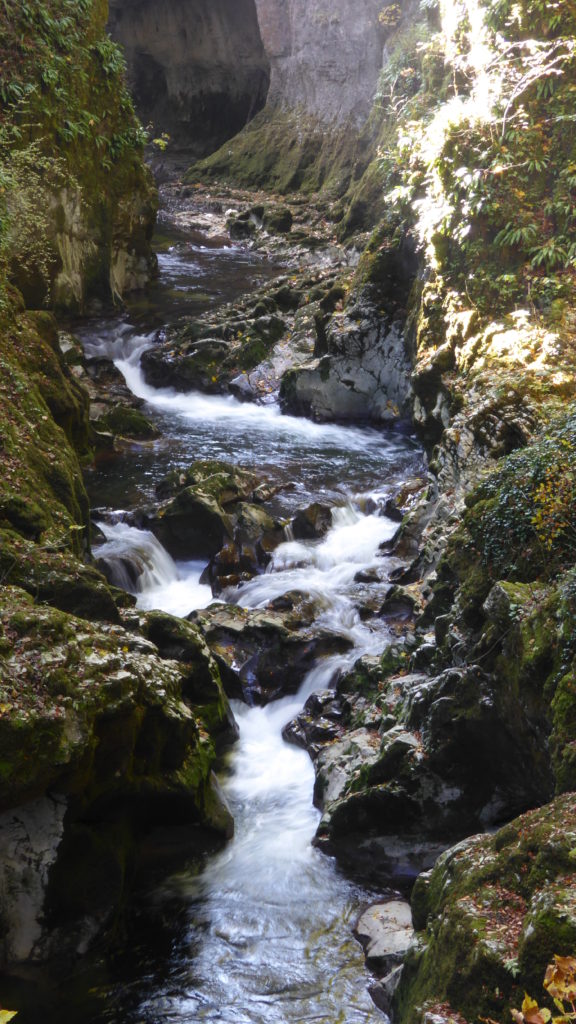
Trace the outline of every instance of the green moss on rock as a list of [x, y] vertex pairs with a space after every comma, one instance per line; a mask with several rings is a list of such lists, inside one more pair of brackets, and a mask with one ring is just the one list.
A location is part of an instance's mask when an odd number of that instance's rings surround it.
[[576, 924], [574, 856], [576, 845], [576, 797], [571, 793], [542, 808], [521, 816], [492, 836], [477, 836], [442, 854], [433, 870], [418, 878], [412, 899], [417, 940], [407, 960], [395, 1001], [396, 1018], [400, 1023], [422, 1021], [427, 1010], [441, 1003], [471, 1020], [486, 1015], [502, 1020], [509, 1006], [521, 1007], [524, 991], [541, 1000], [544, 971], [553, 954], [573, 955], [576, 944]]

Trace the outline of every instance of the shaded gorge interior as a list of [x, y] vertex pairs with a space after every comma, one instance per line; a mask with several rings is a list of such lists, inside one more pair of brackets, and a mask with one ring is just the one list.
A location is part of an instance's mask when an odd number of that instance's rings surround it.
[[183, 150], [196, 157], [210, 153], [245, 126], [264, 105], [268, 93], [270, 70], [260, 35], [254, 0], [215, 0], [208, 4], [200, 0], [112, 0], [108, 27], [112, 37], [122, 45], [127, 59], [129, 83], [138, 113], [145, 125], [152, 124], [154, 135], [169, 134], [176, 150]]
[[[186, 1024], [201, 1020], [232, 1024], [375, 1024], [390, 1014], [396, 1024], [503, 1022], [528, 992], [538, 997], [548, 962], [576, 951], [576, 565], [575, 124], [576, 22], [573, 3], [393, 3], [376, 0], [213, 0], [73, 0], [4, 0], [0, 7], [0, 88], [13, 99], [0, 128], [0, 908], [0, 1005], [18, 1009], [17, 1024]], [[122, 54], [103, 29], [108, 28], [126, 53], [133, 100], [155, 136], [169, 136], [165, 177], [189, 169], [157, 190], [143, 159], [145, 140], [124, 83]], [[39, 278], [59, 321], [21, 283]], [[27, 140], [37, 121], [46, 135]]]

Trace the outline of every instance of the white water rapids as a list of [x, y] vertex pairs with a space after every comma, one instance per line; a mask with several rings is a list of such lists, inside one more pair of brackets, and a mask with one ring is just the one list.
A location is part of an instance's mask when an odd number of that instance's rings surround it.
[[[362, 623], [347, 592], [357, 572], [383, 562], [378, 548], [395, 527], [378, 515], [364, 516], [351, 506], [335, 510], [333, 527], [321, 542], [287, 541], [276, 550], [270, 571], [245, 584], [233, 597], [245, 607], [260, 607], [291, 589], [305, 590], [319, 603], [319, 624], [353, 641], [353, 651], [325, 659], [309, 673], [299, 693], [263, 708], [233, 704], [241, 732], [222, 785], [236, 820], [236, 837], [222, 853], [212, 857], [200, 876], [186, 873], [172, 879], [158, 899], [175, 898], [189, 905], [189, 931], [166, 983], [140, 1003], [134, 1021], [159, 1022], [223, 1021], [232, 1024], [265, 1024], [312, 1021], [355, 1023], [377, 1021], [380, 1016], [369, 999], [362, 952], [350, 932], [367, 895], [340, 876], [333, 863], [310, 845], [320, 817], [311, 800], [315, 772], [307, 753], [284, 742], [281, 728], [299, 712], [307, 695], [328, 685], [337, 671], [351, 666], [361, 653], [381, 651], [386, 635]], [[188, 612], [195, 601], [198, 585], [186, 577], [187, 566], [177, 567], [150, 535], [121, 524], [103, 527], [110, 538], [99, 554], [111, 553], [110, 545], [127, 546], [145, 562], [137, 593], [139, 607], [175, 611], [188, 589]], [[175, 585], [182, 588], [177, 602], [173, 599]]]
[[[145, 401], [145, 414], [156, 416], [180, 453], [183, 445], [191, 458], [226, 458], [244, 464], [280, 467], [308, 496], [308, 482], [323, 473], [338, 480], [339, 506], [334, 509], [332, 526], [324, 540], [312, 542], [288, 540], [276, 549], [269, 570], [223, 598], [255, 609], [294, 589], [311, 595], [318, 610], [318, 625], [351, 640], [352, 651], [323, 660], [307, 676], [299, 696], [286, 698], [264, 708], [234, 705], [241, 732], [222, 781], [236, 824], [235, 839], [198, 874], [190, 871], [171, 879], [155, 897], [159, 904], [187, 906], [187, 924], [162, 975], [142, 976], [124, 1000], [120, 994], [100, 1020], [117, 1024], [190, 1024], [197, 1021], [218, 1021], [233, 1024], [284, 1024], [309, 1021], [349, 1024], [382, 1020], [367, 992], [368, 981], [362, 951], [351, 935], [354, 921], [372, 896], [342, 877], [332, 861], [311, 847], [320, 814], [312, 805], [314, 771], [307, 753], [282, 741], [282, 727], [299, 711], [308, 694], [327, 685], [362, 654], [382, 652], [388, 637], [382, 620], [361, 621], [352, 599], [356, 574], [386, 565], [379, 546], [391, 536], [396, 526], [379, 513], [377, 484], [397, 463], [410, 466], [414, 451], [409, 442], [373, 431], [282, 416], [276, 406], [243, 405], [232, 398], [156, 390], [144, 383], [139, 358], [152, 339], [120, 324], [115, 332], [105, 329], [84, 340], [87, 355], [113, 358], [133, 393]], [[200, 563], [175, 563], [152, 536], [120, 521], [100, 524], [107, 540], [96, 554], [115, 567], [115, 581], [137, 595], [138, 606], [183, 615], [210, 602], [210, 589], [199, 584]], [[367, 487], [347, 486], [341, 474], [358, 471]]]

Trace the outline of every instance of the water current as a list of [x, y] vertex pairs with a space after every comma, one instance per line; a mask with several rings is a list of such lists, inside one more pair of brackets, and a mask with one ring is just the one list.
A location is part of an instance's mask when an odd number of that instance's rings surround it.
[[184, 868], [155, 888], [149, 899], [158, 914], [170, 919], [168, 950], [154, 960], [153, 943], [124, 970], [119, 964], [94, 1020], [101, 1024], [190, 1024], [197, 1021], [261, 1024], [310, 1021], [354, 1024], [382, 1019], [367, 993], [368, 978], [361, 949], [352, 936], [354, 921], [375, 896], [344, 878], [333, 862], [310, 845], [320, 816], [312, 803], [314, 769], [307, 753], [282, 741], [282, 727], [299, 711], [308, 693], [326, 686], [363, 653], [377, 653], [385, 647], [389, 635], [381, 618], [362, 621], [353, 601], [358, 570], [387, 567], [380, 546], [396, 528], [382, 513], [383, 499], [396, 482], [420, 466], [420, 454], [412, 439], [374, 429], [315, 423], [281, 415], [277, 407], [241, 404], [232, 398], [154, 390], [145, 383], [140, 368], [140, 354], [152, 344], [157, 327], [187, 310], [200, 310], [227, 300], [280, 271], [246, 250], [205, 248], [182, 235], [165, 241], [160, 257], [161, 281], [149, 300], [122, 316], [89, 322], [81, 328], [87, 354], [112, 358], [163, 433], [161, 442], [134, 448], [92, 474], [88, 481], [95, 503], [116, 509], [101, 522], [106, 538], [98, 553], [117, 569], [117, 581], [136, 594], [141, 609], [160, 608], [181, 616], [212, 601], [210, 589], [199, 582], [202, 563], [175, 563], [151, 535], [126, 524], [122, 510], [152, 496], [154, 486], [170, 469], [182, 467], [199, 458], [220, 458], [254, 468], [283, 485], [275, 513], [286, 516], [317, 498], [333, 506], [332, 527], [322, 541], [302, 542], [289, 539], [276, 550], [269, 570], [223, 598], [256, 609], [292, 589], [307, 591], [316, 601], [320, 625], [352, 641], [351, 651], [320, 661], [305, 679], [301, 692], [263, 708], [234, 704], [241, 735], [222, 774], [222, 784], [235, 819], [236, 837], [198, 871], [196, 864]]

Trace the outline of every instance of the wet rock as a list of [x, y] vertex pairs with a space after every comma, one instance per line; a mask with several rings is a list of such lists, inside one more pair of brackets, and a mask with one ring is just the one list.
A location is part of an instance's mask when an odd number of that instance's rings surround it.
[[397, 966], [390, 971], [384, 978], [371, 984], [368, 991], [376, 1006], [389, 1017], [392, 1008], [394, 995], [401, 979], [403, 968], [402, 966]]
[[294, 610], [290, 608], [287, 621], [279, 610], [253, 611], [230, 605], [214, 605], [207, 609], [192, 613], [189, 619], [200, 627], [219, 665], [224, 686], [229, 696], [242, 699], [251, 704], [265, 704], [284, 695], [297, 692], [306, 675], [320, 658], [350, 649], [350, 641], [327, 632], [304, 629], [297, 631], [285, 623], [294, 620]]
[[284, 538], [282, 526], [264, 511], [261, 503], [273, 495], [275, 488], [263, 481], [254, 473], [217, 460], [199, 460], [183, 470], [175, 471], [158, 484], [157, 492], [163, 503], [156, 509], [145, 510], [135, 517], [136, 521], [153, 532], [174, 558], [207, 558], [211, 560], [206, 571], [206, 579], [214, 584], [218, 592], [225, 586], [228, 577], [248, 578], [267, 566], [271, 552]]
[[61, 610], [91, 621], [119, 623], [119, 607], [133, 603], [133, 599], [116, 591], [108, 585], [105, 576], [96, 567], [84, 564], [68, 552], [50, 550], [27, 539], [19, 539], [11, 532], [0, 530], [0, 570], [4, 583], [20, 587], [38, 599]]
[[270, 493], [257, 474], [242, 467], [218, 460], [198, 460], [184, 468], [173, 471], [156, 485], [156, 494], [161, 499], [173, 497], [186, 487], [193, 486], [202, 486], [203, 490], [224, 508], [228, 507], [238, 501], [254, 501]]
[[256, 232], [256, 224], [248, 218], [237, 217], [227, 220], [227, 227], [231, 240], [246, 240], [251, 238]]
[[146, 514], [141, 518], [142, 526], [151, 530], [170, 554], [177, 559], [186, 559], [203, 558], [216, 553], [222, 546], [227, 537], [231, 538], [233, 534], [233, 524], [230, 516], [225, 513], [217, 501], [197, 487], [191, 486], [180, 491], [172, 501], [159, 511]]
[[364, 728], [348, 731], [344, 737], [320, 752], [316, 767], [316, 778], [314, 790], [314, 804], [321, 809], [329, 807], [337, 802], [344, 793], [349, 782], [349, 775], [360, 769], [366, 770], [378, 760], [380, 748], [380, 738], [377, 732]]
[[221, 393], [223, 389], [219, 381], [219, 376], [222, 362], [228, 352], [230, 345], [227, 340], [214, 338], [199, 338], [190, 342], [185, 350], [176, 353], [169, 342], [145, 351], [140, 361], [146, 382], [156, 388], [172, 387], [180, 391], [202, 390], [207, 393], [216, 394]]
[[409, 415], [411, 363], [401, 326], [383, 320], [380, 311], [367, 302], [359, 308], [333, 317], [327, 330], [324, 351], [309, 363], [289, 371], [283, 378], [280, 391], [280, 399], [283, 409], [297, 415], [304, 415], [319, 420], [360, 420], [393, 421]]
[[182, 683], [184, 699], [192, 703], [198, 716], [202, 720], [216, 740], [219, 748], [233, 742], [238, 736], [238, 728], [223, 689], [218, 668], [200, 630], [189, 622], [162, 612], [152, 612], [144, 615], [142, 626], [144, 634], [157, 648], [161, 657], [180, 662], [185, 666]]
[[288, 310], [297, 310], [302, 300], [302, 293], [297, 289], [284, 283], [278, 290], [273, 293], [276, 302], [281, 309]]
[[392, 900], [385, 903], [374, 905], [362, 914], [354, 930], [355, 935], [363, 945], [368, 966], [378, 974], [386, 974], [400, 965], [411, 943], [414, 933], [410, 903], [402, 900]]
[[98, 428], [121, 437], [142, 441], [155, 440], [161, 436], [161, 432], [140, 410], [122, 405], [116, 405], [97, 420]]
[[316, 502], [298, 511], [292, 521], [292, 530], [295, 540], [313, 540], [322, 538], [332, 526], [332, 507]]
[[263, 216], [263, 225], [265, 230], [273, 234], [287, 234], [291, 232], [293, 224], [293, 214], [289, 207], [273, 207], [265, 210]]
[[284, 527], [264, 511], [261, 506], [240, 503], [235, 506], [233, 517], [234, 526], [233, 536], [210, 560], [203, 574], [201, 581], [210, 583], [216, 596], [228, 587], [264, 571], [270, 561], [272, 551], [285, 540]]
[[317, 691], [308, 698], [301, 713], [284, 727], [282, 734], [285, 740], [303, 748], [307, 750], [313, 759], [317, 756], [324, 745], [333, 741], [341, 736], [344, 719], [344, 714], [342, 704], [331, 690], [326, 691]]
[[410, 588], [405, 586], [393, 585], [389, 589], [385, 599], [380, 608], [380, 614], [388, 619], [400, 620], [406, 622], [413, 620], [418, 613], [422, 610], [422, 597], [419, 588]]

